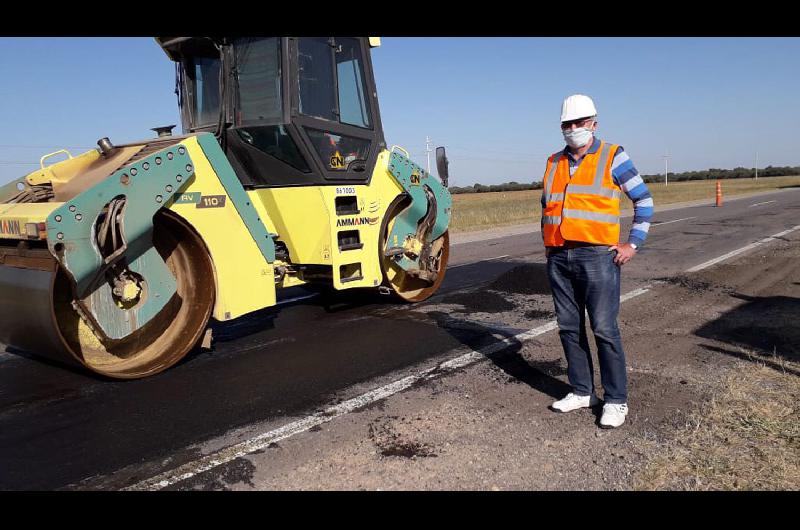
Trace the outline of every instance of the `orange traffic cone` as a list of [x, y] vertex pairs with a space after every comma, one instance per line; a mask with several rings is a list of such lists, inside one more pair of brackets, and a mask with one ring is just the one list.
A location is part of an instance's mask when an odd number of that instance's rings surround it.
[[716, 207], [721, 207], [722, 203], [722, 190], [721, 183], [718, 179], [716, 182]]

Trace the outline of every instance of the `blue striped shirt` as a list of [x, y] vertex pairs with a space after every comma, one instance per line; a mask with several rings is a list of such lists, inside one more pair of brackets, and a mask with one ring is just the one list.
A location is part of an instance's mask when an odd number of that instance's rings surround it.
[[[645, 183], [622, 146], [619, 146], [614, 156], [612, 164], [612, 175], [614, 183], [620, 187], [634, 205], [634, 213], [633, 224], [628, 239], [628, 243], [633, 243], [640, 247], [646, 239], [654, 209], [653, 199]], [[573, 157], [568, 147], [564, 147], [563, 153], [567, 156], [570, 169], [570, 176], [574, 174], [583, 159], [576, 161]], [[599, 150], [600, 144], [599, 138], [595, 137], [593, 142], [587, 153], [595, 153]], [[543, 211], [546, 205], [543, 191], [541, 202]]]

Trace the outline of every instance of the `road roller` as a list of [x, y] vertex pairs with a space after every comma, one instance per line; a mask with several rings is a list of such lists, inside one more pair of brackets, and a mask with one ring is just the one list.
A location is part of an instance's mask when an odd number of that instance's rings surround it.
[[0, 188], [0, 341], [10, 348], [78, 365], [107, 378], [138, 379], [163, 371], [208, 340], [211, 318], [222, 323], [277, 304], [278, 290], [303, 285], [328, 289], [373, 289], [405, 303], [421, 302], [435, 293], [444, 279], [449, 253], [448, 231], [452, 200], [448, 190], [447, 158], [443, 147], [436, 150], [437, 177], [412, 161], [407, 150], [385, 144], [370, 54], [381, 44], [376, 37], [155, 37], [155, 42], [175, 64], [177, 96], [182, 125], [181, 135], [173, 134], [174, 125], [155, 127], [147, 139], [123, 144], [102, 136], [95, 149], [76, 155], [64, 150], [43, 155], [36, 170]]

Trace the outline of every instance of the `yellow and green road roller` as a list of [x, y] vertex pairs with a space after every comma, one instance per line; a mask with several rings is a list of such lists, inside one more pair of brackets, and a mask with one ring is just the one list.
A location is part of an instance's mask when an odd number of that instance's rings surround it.
[[117, 145], [102, 137], [96, 149], [75, 156], [64, 150], [41, 157], [40, 168], [0, 188], [0, 342], [14, 348], [74, 363], [108, 377], [126, 379], [149, 376], [171, 367], [204, 339], [211, 318], [225, 322], [276, 304], [277, 289], [309, 284], [327, 285], [337, 289], [372, 288], [411, 303], [429, 298], [443, 282], [449, 253], [448, 231], [452, 200], [447, 188], [447, 161], [443, 147], [437, 150], [438, 179], [429, 174], [400, 147], [386, 148], [369, 52], [381, 43], [376, 37], [233, 38], [229, 37], [156, 37], [156, 42], [176, 65], [176, 87], [184, 135], [172, 135], [173, 126], [156, 127], [150, 139]]

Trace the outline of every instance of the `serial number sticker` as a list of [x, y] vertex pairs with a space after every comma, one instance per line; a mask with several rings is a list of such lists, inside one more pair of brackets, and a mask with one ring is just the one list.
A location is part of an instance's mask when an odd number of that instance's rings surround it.
[[353, 187], [337, 187], [336, 190], [336, 194], [339, 195], [352, 195], [356, 194], [356, 189]]
[[205, 195], [200, 198], [196, 205], [197, 208], [220, 208], [225, 206], [226, 200], [226, 195]]

